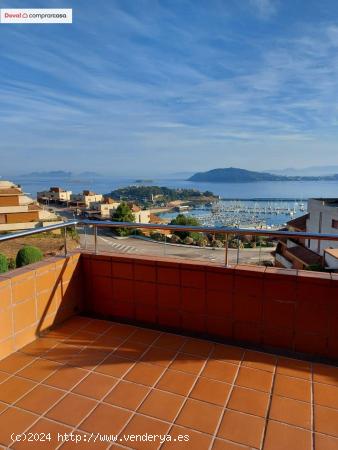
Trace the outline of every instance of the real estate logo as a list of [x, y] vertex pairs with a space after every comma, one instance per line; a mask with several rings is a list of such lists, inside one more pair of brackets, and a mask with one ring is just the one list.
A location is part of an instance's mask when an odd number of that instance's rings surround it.
[[49, 9], [45, 8], [41, 9], [18, 9], [0, 9], [0, 24], [51, 24], [55, 23], [62, 24], [68, 24], [72, 23], [72, 9]]

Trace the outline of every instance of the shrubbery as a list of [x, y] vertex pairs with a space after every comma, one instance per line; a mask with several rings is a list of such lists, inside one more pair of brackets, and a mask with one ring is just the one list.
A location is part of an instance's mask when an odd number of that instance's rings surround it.
[[26, 246], [24, 247], [18, 251], [16, 258], [16, 267], [22, 267], [33, 263], [42, 260], [43, 256], [43, 255], [42, 251], [38, 248], [33, 246]]
[[9, 267], [7, 257], [3, 254], [0, 253], [0, 273], [4, 273], [8, 271]]

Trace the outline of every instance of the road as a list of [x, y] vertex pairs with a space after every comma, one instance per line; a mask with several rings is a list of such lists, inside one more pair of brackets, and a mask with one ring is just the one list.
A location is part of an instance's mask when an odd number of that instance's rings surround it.
[[[170, 257], [213, 262], [222, 264], [224, 263], [225, 253], [224, 249], [200, 248], [202, 247], [176, 245], [146, 241], [132, 237], [122, 238], [112, 237], [107, 231], [99, 230], [98, 241], [98, 252], [131, 254], [132, 255], [149, 255], [161, 257]], [[274, 259], [271, 253], [275, 248], [257, 248], [255, 249], [240, 249], [239, 256], [239, 263], [246, 264], [257, 264], [261, 261], [273, 261]], [[80, 236], [81, 248], [89, 250], [94, 250], [94, 239], [92, 234], [88, 234], [88, 229], [87, 233], [81, 232]], [[229, 249], [229, 264], [237, 264], [237, 249]]]

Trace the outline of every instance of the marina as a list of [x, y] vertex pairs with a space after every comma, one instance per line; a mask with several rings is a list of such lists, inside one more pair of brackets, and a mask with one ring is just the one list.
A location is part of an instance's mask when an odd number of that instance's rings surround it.
[[[275, 199], [274, 201], [257, 199], [253, 200], [221, 200], [212, 204], [196, 206], [187, 211], [181, 213], [190, 215], [197, 219], [202, 226], [222, 226], [263, 229], [278, 229], [286, 225], [287, 221], [305, 214], [307, 209], [307, 202], [300, 200], [288, 201]], [[176, 216], [178, 212], [168, 212], [160, 214], [161, 218], [170, 220]]]

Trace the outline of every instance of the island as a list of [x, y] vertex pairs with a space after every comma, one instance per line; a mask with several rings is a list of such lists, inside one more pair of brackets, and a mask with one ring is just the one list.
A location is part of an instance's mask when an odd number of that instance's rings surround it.
[[228, 168], [219, 168], [203, 172], [199, 172], [191, 176], [187, 181], [189, 181], [219, 183], [241, 183], [250, 182], [273, 181], [318, 181], [322, 180], [333, 181], [338, 181], [338, 174], [318, 176], [292, 176], [280, 175], [264, 172], [252, 171], [244, 169], [230, 167]]
[[141, 207], [148, 207], [151, 205], [165, 206], [164, 205], [174, 201], [181, 201], [191, 203], [203, 203], [212, 202], [220, 198], [210, 191], [206, 191], [202, 192], [196, 189], [171, 188], [158, 186], [131, 185], [126, 187], [120, 188], [113, 191], [107, 195], [113, 198], [130, 202], [131, 201], [137, 202]]

